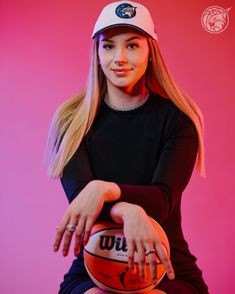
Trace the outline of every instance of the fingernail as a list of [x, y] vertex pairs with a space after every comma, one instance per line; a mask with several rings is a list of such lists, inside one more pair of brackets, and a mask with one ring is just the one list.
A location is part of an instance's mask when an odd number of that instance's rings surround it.
[[169, 276], [169, 277], [172, 281], [175, 277], [174, 273], [170, 273]]
[[58, 246], [56, 245], [54, 245], [53, 248], [54, 251], [57, 251], [58, 250]]
[[75, 250], [74, 251], [74, 255], [77, 256], [79, 254], [80, 250], [81, 249], [77, 249]]
[[67, 256], [67, 251], [63, 251], [63, 256]]

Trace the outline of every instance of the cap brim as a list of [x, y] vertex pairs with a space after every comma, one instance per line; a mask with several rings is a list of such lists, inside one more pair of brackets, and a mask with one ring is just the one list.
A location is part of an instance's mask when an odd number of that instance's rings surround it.
[[97, 31], [96, 33], [92, 35], [92, 39], [96, 38], [97, 37], [102, 33], [107, 30], [111, 28], [118, 27], [129, 27], [134, 29], [149, 37], [152, 37], [150, 38], [154, 39], [153, 37], [143, 30], [138, 27], [134, 25], [122, 23], [117, 23], [119, 24], [114, 24], [106, 27]]

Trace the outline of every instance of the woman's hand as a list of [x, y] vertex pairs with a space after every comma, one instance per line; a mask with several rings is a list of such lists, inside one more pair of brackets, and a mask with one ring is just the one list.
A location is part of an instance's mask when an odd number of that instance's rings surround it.
[[64, 238], [63, 250], [63, 254], [65, 257], [68, 253], [73, 233], [73, 232], [66, 229], [68, 224], [75, 229], [75, 239], [74, 254], [77, 255], [80, 250], [80, 244], [83, 237], [83, 243], [84, 245], [88, 242], [92, 226], [100, 213], [102, 209], [104, 202], [109, 202], [117, 200], [120, 196], [120, 189], [115, 183], [95, 180], [88, 183], [85, 187], [79, 194], [72, 202], [67, 209], [57, 229], [53, 250], [58, 252], [63, 236]]
[[[157, 254], [159, 258], [163, 264], [165, 268], [167, 275], [169, 279], [174, 279], [174, 271], [170, 260], [166, 253], [164, 246], [163, 246], [159, 236], [156, 234], [156, 230], [151, 222], [149, 217], [144, 210], [144, 209], [139, 206], [124, 202], [119, 202], [112, 207], [111, 212], [111, 216], [115, 222], [119, 223], [123, 223], [123, 227], [124, 233], [126, 239], [128, 252], [128, 265], [130, 270], [134, 270], [134, 254], [136, 251], [138, 264], [139, 268], [140, 278], [143, 282], [145, 278], [145, 264], [147, 257], [150, 265], [151, 277], [154, 285], [156, 283], [156, 276], [157, 264], [156, 255]], [[156, 252], [156, 254], [149, 254], [146, 257], [146, 252], [150, 250], [156, 251]]]

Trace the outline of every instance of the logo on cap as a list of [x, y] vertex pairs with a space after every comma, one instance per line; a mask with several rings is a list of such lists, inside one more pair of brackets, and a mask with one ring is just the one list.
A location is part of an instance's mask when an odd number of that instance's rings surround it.
[[115, 11], [116, 15], [121, 18], [133, 18], [136, 14], [136, 8], [138, 7], [133, 7], [132, 5], [125, 3], [123, 4], [118, 5]]

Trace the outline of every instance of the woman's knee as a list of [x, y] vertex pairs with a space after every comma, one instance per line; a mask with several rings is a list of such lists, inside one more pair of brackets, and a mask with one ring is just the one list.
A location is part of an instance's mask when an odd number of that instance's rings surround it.
[[[102, 290], [97, 287], [93, 287], [95, 288], [92, 288], [86, 291], [84, 294], [111, 294], [111, 292], [107, 292]], [[156, 289], [154, 289], [149, 292], [146, 294], [167, 294], [166, 292]]]
[[106, 294], [110, 293], [111, 294], [111, 292], [107, 292], [102, 290], [97, 287], [94, 287], [90, 289], [85, 292], [84, 294]]

